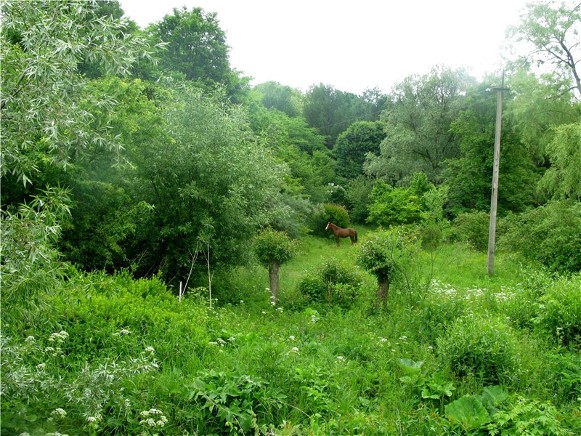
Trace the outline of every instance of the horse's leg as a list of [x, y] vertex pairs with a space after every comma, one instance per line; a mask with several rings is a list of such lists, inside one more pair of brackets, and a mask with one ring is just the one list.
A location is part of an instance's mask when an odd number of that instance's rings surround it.
[[337, 247], [341, 246], [340, 245], [340, 238], [337, 236], [335, 236], [336, 244]]

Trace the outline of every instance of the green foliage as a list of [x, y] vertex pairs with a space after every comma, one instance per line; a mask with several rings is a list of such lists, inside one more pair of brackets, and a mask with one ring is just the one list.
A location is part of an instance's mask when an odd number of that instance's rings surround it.
[[350, 218], [347, 209], [343, 206], [337, 204], [327, 203], [323, 205], [324, 211], [325, 221], [329, 222], [329, 221], [340, 227], [347, 228], [350, 224]]
[[[87, 87], [89, 81], [77, 70], [84, 61], [97, 64], [108, 74], [126, 74], [137, 58], [152, 54], [143, 37], [127, 31], [126, 23], [109, 15], [99, 16], [97, 3], [77, 0], [64, 4], [55, 0], [2, 1], [1, 57], [3, 61], [1, 112], [3, 137], [1, 181], [12, 180], [25, 186], [37, 180], [40, 170], [49, 171], [69, 166], [71, 156], [83, 154], [94, 146], [111, 146], [115, 141], [109, 134], [107, 125], [96, 126], [92, 123], [94, 109], [98, 106], [112, 108], [116, 103], [105, 95], [92, 93]], [[7, 110], [11, 116], [4, 116]]]
[[372, 234], [365, 242], [361, 244], [357, 257], [357, 263], [362, 267], [379, 277], [391, 277], [399, 272], [405, 274], [406, 268], [413, 259], [417, 253], [418, 245], [418, 241], [413, 235], [401, 228], [395, 228], [387, 231], [379, 231]]
[[255, 86], [252, 91], [258, 94], [260, 101], [265, 108], [270, 109], [275, 109], [284, 113], [290, 117], [296, 117], [300, 115], [302, 111], [302, 95], [299, 91], [288, 86], [284, 86], [277, 82], [269, 81]]
[[522, 397], [518, 395], [513, 403], [504, 410], [499, 410], [493, 417], [493, 422], [487, 425], [487, 431], [497, 433], [499, 432], [504, 433], [538, 435], [572, 435], [574, 433], [565, 427], [557, 410], [552, 404]]
[[370, 197], [369, 213], [368, 222], [387, 227], [413, 223], [419, 220], [421, 215], [421, 206], [420, 199], [417, 194], [408, 188], [394, 188], [381, 180], [377, 180], [374, 185]]
[[546, 150], [550, 160], [551, 165], [544, 174], [539, 187], [550, 194], [550, 197], [557, 199], [572, 199], [577, 201], [581, 201], [581, 177], [578, 170], [581, 166], [581, 124], [568, 124], [557, 127], [553, 139], [547, 146]]
[[307, 297], [309, 301], [316, 302], [325, 303], [338, 306], [345, 309], [351, 307], [360, 293], [360, 289], [362, 280], [359, 273], [353, 271], [352, 268], [336, 260], [332, 259], [326, 261], [314, 270], [306, 274], [298, 283], [298, 289], [300, 293]]
[[581, 394], [581, 357], [577, 351], [573, 350], [570, 352], [547, 353], [546, 358], [548, 365], [547, 376], [545, 380], [557, 397], [555, 401], [558, 404], [565, 404], [568, 402], [577, 400]]
[[528, 4], [526, 13], [522, 15], [519, 25], [510, 27], [508, 35], [515, 43], [520, 45], [518, 53], [522, 53], [524, 43], [527, 50], [525, 55], [520, 55], [527, 65], [534, 64], [538, 66], [546, 63], [552, 66], [548, 74], [543, 68], [538, 74], [543, 76], [543, 80], [551, 83], [554, 87], [554, 94], [580, 97], [581, 93], [581, 83], [575, 50], [578, 41], [579, 23], [581, 19], [581, 15], [578, 5], [572, 2], [551, 3], [534, 3]]
[[452, 382], [446, 379], [444, 375], [439, 373], [433, 373], [430, 377], [422, 369], [424, 361], [414, 361], [410, 359], [401, 358], [397, 360], [400, 367], [406, 375], [400, 377], [400, 381], [416, 390], [420, 395], [423, 400], [434, 400], [438, 401], [441, 409], [445, 398], [450, 398], [456, 389]]
[[260, 263], [268, 269], [274, 261], [279, 265], [281, 265], [294, 257], [296, 253], [296, 242], [290, 239], [285, 232], [275, 230], [268, 228], [260, 232], [254, 239], [254, 250]]
[[[111, 276], [101, 273], [71, 274], [49, 295], [41, 295], [44, 305], [31, 305], [25, 318], [3, 318], [1, 363], [3, 371], [2, 433], [136, 434], [197, 432], [201, 434], [295, 434], [299, 433], [376, 434], [379, 428], [385, 434], [417, 434], [440, 433], [469, 432], [510, 432], [543, 430], [544, 434], [575, 434], [579, 383], [579, 356], [543, 341], [534, 356], [522, 356], [522, 368], [528, 374], [519, 395], [507, 397], [499, 388], [483, 387], [483, 382], [472, 377], [455, 378], [445, 369], [447, 358], [429, 337], [440, 321], [422, 324], [422, 304], [410, 308], [407, 300], [395, 297], [388, 313], [372, 313], [353, 304], [348, 311], [324, 304], [299, 311], [271, 307], [263, 298], [209, 308], [188, 294], [179, 302], [160, 279], [134, 280], [127, 273]], [[444, 300], [457, 303], [458, 313], [475, 312], [474, 330], [483, 330], [488, 341], [477, 346], [501, 360], [496, 352], [505, 330], [503, 324], [482, 319], [490, 308], [460, 292], [447, 292], [441, 284], [430, 298], [431, 306]], [[310, 237], [304, 246], [310, 250], [287, 264], [288, 277], [301, 274], [305, 265], [330, 259], [328, 247], [318, 238]], [[456, 269], [468, 272], [460, 277], [464, 286], [479, 279], [467, 266], [482, 260], [478, 253], [466, 251], [461, 260], [450, 256], [458, 247], [436, 249]], [[489, 417], [487, 424], [474, 425], [476, 408], [445, 407], [457, 392], [472, 397], [482, 405]], [[501, 284], [518, 283], [538, 289], [529, 304], [553, 285], [527, 270], [522, 276], [504, 278]], [[351, 272], [346, 249], [343, 262], [328, 261], [329, 265], [320, 275], [330, 282], [343, 281]], [[246, 278], [255, 275], [254, 269], [242, 275], [237, 268], [228, 285], [233, 290], [247, 286]], [[455, 308], [448, 307], [439, 319], [454, 319]], [[415, 262], [426, 263], [425, 256], [415, 256]], [[534, 337], [522, 335], [525, 345]], [[13, 307], [3, 306], [3, 317]], [[360, 276], [365, 284], [371, 278]], [[472, 350], [467, 343], [461, 349]]]
[[[453, 216], [465, 212], [489, 210], [490, 205], [494, 134], [495, 128], [495, 93], [486, 91], [490, 85], [483, 83], [469, 91], [467, 108], [460, 112], [451, 125], [451, 130], [459, 141], [459, 155], [447, 161], [442, 175], [449, 188], [449, 200], [446, 210]], [[522, 137], [518, 134], [514, 119], [503, 120], [502, 131], [501, 158], [501, 168], [499, 177], [498, 210], [500, 215], [504, 215], [508, 211], [522, 211], [534, 204], [535, 198], [535, 187], [538, 180], [537, 158], [533, 157], [531, 150], [522, 144]]]
[[565, 347], [569, 346], [577, 349], [581, 348], [581, 272], [568, 278], [561, 278], [553, 282], [539, 299], [540, 307], [539, 313], [534, 321], [543, 332]]
[[467, 308], [466, 300], [458, 297], [456, 290], [437, 281], [432, 281], [430, 291], [423, 298], [418, 308], [419, 313], [417, 315], [423, 330], [426, 332], [426, 340], [435, 345], [438, 337], [444, 336], [447, 329], [459, 318], [466, 314]]
[[352, 124], [338, 136], [336, 143], [333, 149], [337, 162], [337, 175], [345, 179], [350, 180], [354, 179], [363, 174], [363, 164], [365, 161], [367, 153], [378, 154], [380, 144], [385, 136], [383, 124], [377, 121], [360, 121]]
[[489, 213], [474, 211], [459, 214], [454, 220], [453, 235], [454, 239], [461, 241], [466, 243], [474, 249], [480, 251], [486, 251], [488, 246], [489, 219]]
[[310, 87], [304, 98], [303, 114], [308, 124], [312, 127], [317, 128], [320, 133], [325, 137], [327, 147], [331, 149], [334, 145], [339, 134], [347, 129], [354, 120], [376, 120], [380, 111], [379, 105], [382, 103], [378, 101], [374, 102], [351, 93], [345, 92], [335, 89], [332, 86], [321, 84]]
[[554, 201], [545, 205], [511, 217], [507, 221], [506, 233], [499, 241], [499, 245], [520, 253], [526, 258], [539, 262], [553, 271], [562, 272], [573, 272], [581, 270], [581, 203], [570, 201]]
[[285, 396], [270, 388], [266, 382], [257, 378], [246, 375], [237, 376], [211, 370], [202, 372], [195, 377], [193, 382], [188, 388], [190, 392], [189, 397], [201, 406], [196, 420], [204, 428], [206, 433], [217, 432], [231, 434], [247, 434], [250, 430], [258, 431], [260, 425], [275, 423], [272, 418], [278, 408], [282, 407]]
[[331, 222], [340, 227], [344, 228], [349, 227], [351, 221], [348, 210], [342, 205], [331, 203], [324, 203], [321, 208], [313, 215], [310, 221], [312, 230], [315, 235], [324, 236], [332, 236], [332, 232], [325, 231], [328, 222]]
[[467, 395], [456, 400], [445, 407], [446, 417], [453, 423], [459, 426], [467, 433], [486, 431], [490, 434], [519, 434], [542, 435], [569, 435], [573, 434], [563, 425], [562, 420], [554, 406], [550, 404], [524, 398], [520, 396], [511, 396], [498, 386], [490, 386], [483, 389], [481, 395]]
[[201, 245], [210, 250], [213, 265], [237, 265], [249, 259], [248, 243], [258, 228], [293, 216], [293, 211], [285, 204], [281, 194], [285, 185], [286, 167], [276, 162], [271, 154], [257, 143], [248, 127], [243, 110], [223, 104], [215, 98], [206, 96], [188, 87], [175, 92], [175, 106], [165, 112], [165, 121], [173, 133], [172, 138], [163, 143], [145, 143], [134, 157], [137, 171], [135, 183], [143, 200], [154, 206], [153, 212], [135, 238], [135, 256], [139, 258], [138, 273], [144, 274], [150, 271], [161, 271], [168, 282], [185, 280], [191, 267], [192, 253]]
[[521, 372], [519, 351], [515, 335], [507, 325], [498, 319], [467, 315], [458, 319], [448, 328], [446, 333], [437, 339], [438, 353], [443, 363], [447, 366], [459, 377], [474, 377], [484, 383], [498, 383], [509, 384], [518, 380]]
[[381, 145], [381, 151], [378, 156], [369, 158], [366, 167], [366, 172], [377, 177], [383, 177], [393, 183], [399, 183], [408, 180], [414, 173], [424, 171], [432, 181], [438, 179], [445, 160], [456, 157], [458, 153], [458, 142], [449, 128], [456, 117], [465, 98], [464, 94], [473, 80], [463, 70], [454, 70], [444, 67], [433, 68], [430, 73], [422, 76], [417, 75], [409, 76], [396, 86], [385, 111], [381, 114], [385, 127], [386, 136]]
[[33, 296], [42, 291], [47, 291], [56, 286], [65, 274], [66, 268], [60, 261], [60, 254], [56, 248], [61, 234], [62, 225], [68, 220], [70, 214], [68, 193], [64, 190], [57, 188], [47, 188], [43, 193], [35, 196], [29, 204], [22, 204], [16, 213], [2, 211], [1, 242], [1, 251], [0, 274], [2, 278], [2, 292], [3, 320], [8, 308], [19, 302], [26, 302], [28, 298]]
[[174, 8], [173, 13], [167, 15], [149, 30], [154, 31], [157, 39], [165, 43], [166, 47], [158, 53], [160, 64], [165, 70], [182, 73], [188, 80], [197, 81], [207, 87], [223, 84], [228, 85], [228, 79], [231, 73], [228, 58], [228, 48], [225, 33], [220, 27], [215, 13], [206, 13], [200, 8], [193, 8], [190, 12], [184, 7], [180, 9]]
[[426, 249], [436, 249], [443, 239], [445, 231], [449, 228], [449, 223], [444, 217], [444, 205], [446, 204], [448, 196], [448, 188], [445, 184], [438, 187], [431, 185], [422, 195], [423, 210], [421, 214], [421, 221], [419, 227], [419, 231], [422, 242], [422, 247]]
[[446, 415], [452, 422], [460, 425], [464, 431], [474, 430], [482, 426], [490, 421], [489, 415], [486, 409], [476, 397], [472, 396], [465, 396], [447, 405], [445, 409], [446, 411]]
[[363, 176], [359, 176], [349, 182], [346, 188], [346, 196], [349, 210], [354, 222], [362, 223], [366, 222], [369, 215], [369, 198], [372, 191], [373, 185], [371, 180]]

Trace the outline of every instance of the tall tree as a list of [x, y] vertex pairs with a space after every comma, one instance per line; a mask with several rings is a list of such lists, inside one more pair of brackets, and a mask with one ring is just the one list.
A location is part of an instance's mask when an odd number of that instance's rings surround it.
[[159, 271], [169, 282], [185, 278], [191, 264], [191, 255], [200, 243], [211, 252], [211, 257], [217, 265], [237, 264], [245, 260], [248, 254], [247, 244], [257, 229], [294, 213], [281, 201], [281, 192], [285, 189], [286, 166], [276, 162], [271, 153], [261, 145], [248, 126], [243, 108], [228, 107], [216, 98], [192, 89], [189, 85], [175, 90], [172, 96], [175, 102], [164, 114], [165, 122], [172, 137], [143, 143], [132, 160], [136, 167], [134, 193], [154, 207], [153, 212], [135, 234], [132, 251], [136, 259], [140, 259], [139, 272], [143, 274]]
[[377, 107], [381, 104], [381, 100], [374, 92], [370, 91], [366, 97], [361, 97], [354, 94], [338, 90], [329, 85], [320, 84], [312, 87], [307, 93], [305, 97], [303, 112], [306, 120], [310, 126], [318, 129], [320, 133], [324, 135], [326, 139], [326, 144], [331, 150], [334, 146], [337, 136], [351, 124], [356, 121], [377, 119]]
[[366, 170], [369, 174], [386, 178], [393, 183], [404, 181], [417, 172], [424, 172], [434, 181], [440, 177], [443, 161], [458, 155], [458, 144], [449, 127], [462, 107], [465, 93], [469, 85], [475, 81], [463, 71], [440, 67], [433, 69], [429, 74], [422, 76], [410, 76], [394, 88], [391, 99], [382, 115], [382, 119], [386, 127], [386, 136], [381, 145], [381, 154], [368, 160]]
[[550, 64], [548, 70], [561, 92], [572, 92], [577, 99], [581, 99], [581, 71], [578, 64], [581, 59], [581, 42], [578, 37], [581, 30], [581, 4], [577, 0], [557, 1], [532, 3], [527, 6], [527, 12], [523, 16], [519, 25], [509, 29], [509, 34], [515, 42], [520, 44], [525, 43], [530, 50], [521, 59], [527, 63], [541, 67], [540, 72], [547, 73], [546, 63]]
[[343, 132], [338, 137], [334, 148], [334, 152], [337, 163], [336, 171], [338, 176], [348, 180], [352, 180], [363, 174], [363, 166], [367, 153], [379, 154], [380, 145], [385, 137], [384, 124], [378, 121], [360, 121], [352, 124]]
[[302, 116], [303, 95], [299, 91], [288, 86], [281, 85], [277, 82], [270, 81], [258, 85], [253, 88], [263, 106], [269, 109], [276, 109], [286, 114], [290, 117]]
[[190, 12], [184, 7], [180, 9], [174, 8], [173, 13], [165, 16], [161, 21], [149, 28], [153, 35], [154, 40], [166, 43], [165, 48], [158, 53], [160, 67], [167, 72], [179, 72], [188, 80], [194, 81], [206, 89], [224, 88], [229, 96], [239, 101], [248, 89], [248, 79], [240, 76], [235, 70], [231, 69], [229, 61], [229, 48], [226, 42], [225, 32], [220, 28], [217, 13], [208, 13], [200, 8], [193, 8]]

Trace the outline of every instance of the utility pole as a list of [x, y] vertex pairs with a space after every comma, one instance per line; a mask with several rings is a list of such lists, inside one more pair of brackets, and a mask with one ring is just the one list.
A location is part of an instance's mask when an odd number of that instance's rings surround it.
[[496, 229], [497, 200], [498, 198], [498, 188], [500, 157], [501, 128], [502, 120], [502, 101], [503, 91], [507, 90], [504, 86], [504, 71], [503, 71], [501, 87], [493, 88], [496, 92], [497, 96], [496, 123], [495, 135], [494, 152], [492, 187], [490, 217], [487, 266], [488, 274], [493, 276], [494, 272], [495, 239]]

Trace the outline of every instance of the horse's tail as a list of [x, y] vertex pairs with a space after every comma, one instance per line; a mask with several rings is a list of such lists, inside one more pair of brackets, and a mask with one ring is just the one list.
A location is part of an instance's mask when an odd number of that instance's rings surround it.
[[357, 232], [358, 231], [354, 230], [354, 241], [357, 242], [358, 240]]

